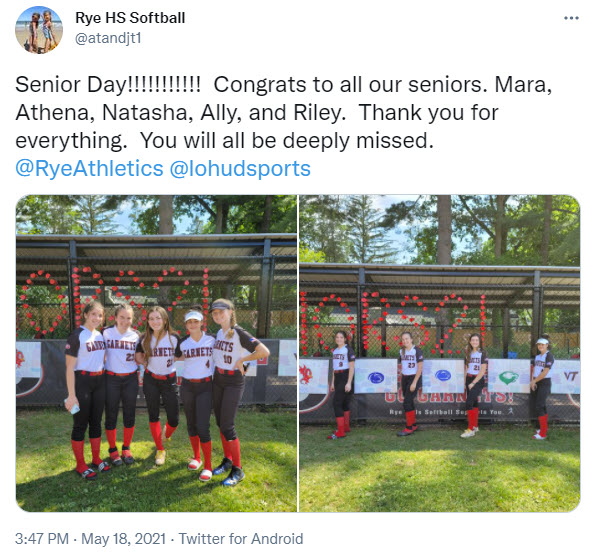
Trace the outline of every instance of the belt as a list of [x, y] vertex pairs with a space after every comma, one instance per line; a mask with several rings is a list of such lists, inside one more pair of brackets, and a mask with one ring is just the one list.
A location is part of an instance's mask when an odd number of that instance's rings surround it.
[[175, 377], [176, 375], [175, 371], [167, 375], [159, 375], [154, 373], [147, 369], [146, 368], [145, 373], [147, 373], [155, 379], [160, 380], [165, 380], [169, 378]]
[[333, 372], [336, 374], [345, 373], [343, 372], [348, 372], [348, 369], [345, 369], [341, 370], [334, 370]]
[[184, 380], [194, 383], [199, 383], [210, 382], [212, 379], [213, 378], [209, 376], [207, 377], [198, 379], [194, 379], [184, 378]]
[[224, 369], [217, 367], [215, 367], [215, 369], [219, 374], [226, 375], [242, 374], [241, 372], [235, 369], [230, 370]]
[[110, 371], [106, 371], [107, 375], [113, 376], [124, 377], [132, 375], [137, 373], [137, 371], [133, 371], [128, 373], [117, 373]]
[[99, 376], [103, 374], [104, 372], [103, 370], [95, 372], [86, 371], [84, 370], [80, 370], [82, 371], [77, 371], [80, 372], [84, 377], [84, 375], [93, 376]]

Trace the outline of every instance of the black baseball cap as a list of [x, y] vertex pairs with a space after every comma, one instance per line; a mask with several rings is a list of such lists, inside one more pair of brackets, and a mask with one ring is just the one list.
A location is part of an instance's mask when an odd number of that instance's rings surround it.
[[211, 304], [210, 312], [211, 312], [216, 309], [227, 309], [231, 310], [232, 306], [229, 304], [225, 302], [221, 301], [216, 301]]

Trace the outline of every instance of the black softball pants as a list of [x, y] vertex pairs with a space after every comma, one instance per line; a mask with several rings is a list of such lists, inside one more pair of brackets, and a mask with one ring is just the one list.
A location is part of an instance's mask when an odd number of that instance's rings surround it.
[[79, 403], [80, 411], [73, 415], [73, 427], [71, 435], [71, 439], [75, 441], [84, 441], [87, 426], [89, 429], [89, 438], [96, 438], [101, 437], [102, 431], [101, 422], [105, 406], [106, 390], [105, 374], [94, 376], [84, 375], [79, 371], [75, 371], [75, 394]]
[[467, 375], [466, 382], [466, 402], [465, 407], [467, 411], [479, 407], [479, 397], [485, 385], [485, 379], [483, 376], [470, 390], [468, 387], [471, 382], [476, 379], [476, 375]]
[[536, 383], [537, 389], [531, 392], [535, 406], [536, 415], [539, 417], [546, 415], [547, 413], [546, 401], [551, 392], [551, 378], [546, 378]]
[[139, 388], [138, 381], [138, 373], [134, 373], [122, 376], [117, 374], [107, 374], [106, 383], [105, 426], [106, 430], [112, 430], [116, 428], [120, 401], [122, 402], [123, 424], [125, 428], [132, 428], [135, 424], [135, 418], [136, 402]]
[[415, 375], [401, 375], [401, 387], [404, 399], [403, 407], [405, 412], [414, 411], [414, 401], [418, 391], [421, 386], [421, 377], [420, 377], [413, 392], [410, 391], [410, 387], [413, 382]]
[[211, 441], [210, 432], [210, 418], [213, 394], [213, 381], [196, 383], [183, 379], [180, 390], [180, 394], [186, 416], [187, 424], [188, 436], [192, 437], [198, 435], [201, 443], [205, 443]]
[[172, 427], [177, 427], [179, 422], [179, 408], [177, 378], [175, 375], [172, 377], [167, 377], [163, 380], [155, 379], [152, 375], [145, 372], [143, 382], [143, 390], [149, 415], [149, 423], [159, 422], [160, 404], [162, 400], [165, 408], [167, 419], [167, 423]]
[[227, 441], [234, 440], [238, 437], [235, 428], [235, 419], [245, 386], [245, 377], [240, 373], [236, 371], [233, 375], [223, 374], [215, 372], [213, 384], [212, 401], [213, 399], [213, 408], [217, 424], [221, 432]]
[[335, 390], [334, 394], [333, 405], [335, 417], [343, 417], [345, 411], [349, 411], [352, 397], [353, 397], [353, 384], [350, 392], [345, 392], [345, 387], [347, 384], [349, 376], [349, 371], [345, 371], [334, 374], [334, 386]]

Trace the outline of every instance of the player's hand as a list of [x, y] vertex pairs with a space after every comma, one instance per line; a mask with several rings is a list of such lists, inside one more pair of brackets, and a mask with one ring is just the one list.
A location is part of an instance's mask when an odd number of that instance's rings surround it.
[[345, 392], [347, 392], [347, 393], [351, 391], [351, 383], [347, 383], [345, 386]]
[[330, 388], [330, 392], [334, 392], [335, 390], [334, 383], [331, 383]]
[[410, 392], [414, 392], [416, 388], [416, 384], [414, 381], [410, 386]]
[[77, 397], [73, 395], [67, 398], [65, 402], [65, 406], [66, 410], [70, 412], [70, 411], [74, 406], [79, 404]]
[[239, 370], [242, 375], [245, 375], [247, 371], [246, 370], [244, 366], [244, 363], [242, 359], [240, 359], [236, 361], [233, 368]]
[[535, 391], [537, 387], [536, 383], [533, 379], [530, 384], [530, 387], [532, 391]]

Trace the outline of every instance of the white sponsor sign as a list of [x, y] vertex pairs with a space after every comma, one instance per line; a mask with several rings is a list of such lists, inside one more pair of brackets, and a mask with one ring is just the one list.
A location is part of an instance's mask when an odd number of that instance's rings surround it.
[[488, 363], [488, 392], [511, 393], [520, 393], [525, 394], [530, 392], [530, 360], [526, 359], [490, 359]]
[[457, 359], [425, 359], [423, 365], [423, 374], [422, 372], [423, 386], [422, 388], [424, 393], [464, 393], [465, 389], [464, 380], [464, 364], [463, 360]]
[[329, 387], [329, 358], [315, 358], [309, 359], [299, 358], [299, 387], [300, 395], [317, 394], [327, 394]]
[[293, 340], [279, 340], [279, 352], [278, 375], [281, 376], [296, 376], [297, 370], [297, 341]]
[[389, 393], [394, 393], [398, 392], [398, 363], [397, 359], [355, 359], [354, 392], [358, 394]]
[[16, 342], [16, 381], [17, 385], [23, 378], [40, 378], [42, 374], [41, 363], [41, 342]]
[[555, 394], [580, 394], [580, 384], [581, 380], [580, 373], [580, 360], [555, 360], [554, 364], [550, 372], [552, 383], [551, 393]]

